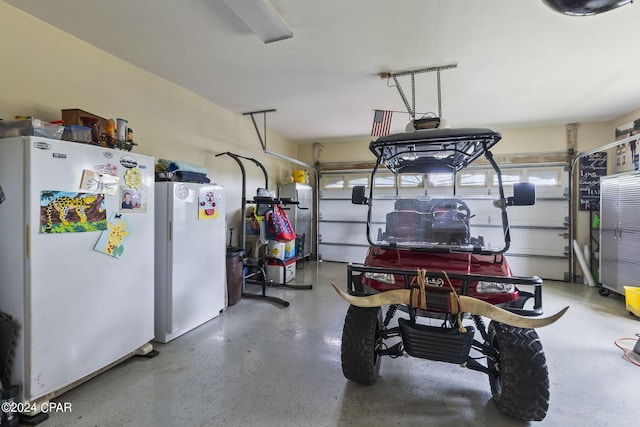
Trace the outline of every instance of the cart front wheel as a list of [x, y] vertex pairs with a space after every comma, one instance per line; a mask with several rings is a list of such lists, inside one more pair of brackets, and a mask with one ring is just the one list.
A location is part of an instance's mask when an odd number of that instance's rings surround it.
[[369, 385], [375, 383], [378, 377], [380, 368], [380, 357], [376, 352], [382, 347], [382, 339], [379, 333], [383, 325], [382, 312], [379, 307], [369, 308], [364, 308], [351, 305], [348, 310], [345, 320], [342, 337], [341, 356], [343, 374], [346, 378], [356, 382]]
[[495, 349], [497, 354], [488, 358], [488, 366], [492, 373], [489, 378], [492, 393], [494, 401], [499, 410], [507, 415], [528, 421], [540, 421], [546, 416], [549, 403], [549, 382], [546, 358], [539, 338], [535, 330], [513, 327], [492, 321], [488, 327], [489, 341], [490, 345]]

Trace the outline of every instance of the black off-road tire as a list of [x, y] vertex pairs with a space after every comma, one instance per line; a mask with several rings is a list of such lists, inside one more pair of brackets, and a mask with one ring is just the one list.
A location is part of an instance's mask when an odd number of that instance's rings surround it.
[[548, 408], [550, 395], [547, 362], [541, 342], [535, 330], [514, 327], [491, 321], [488, 329], [489, 343], [499, 353], [496, 359], [488, 357], [488, 366], [490, 370], [497, 370], [498, 376], [490, 375], [489, 380], [494, 401], [499, 410], [503, 413], [510, 416], [528, 421], [539, 421], [545, 418]]
[[377, 333], [381, 328], [383, 321], [380, 307], [370, 308], [364, 308], [351, 305], [348, 310], [345, 320], [342, 337], [341, 358], [343, 374], [349, 380], [368, 385], [375, 383], [379, 375], [380, 365], [380, 357], [374, 353], [382, 346], [382, 340]]

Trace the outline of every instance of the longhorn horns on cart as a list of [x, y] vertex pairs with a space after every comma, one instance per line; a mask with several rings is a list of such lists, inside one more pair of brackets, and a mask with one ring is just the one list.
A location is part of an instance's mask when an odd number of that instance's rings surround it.
[[[567, 306], [554, 315], [542, 318], [532, 318], [518, 315], [473, 297], [459, 295], [457, 298], [457, 304], [452, 304], [450, 310], [452, 314], [456, 314], [464, 312], [486, 317], [498, 322], [512, 326], [522, 328], [537, 328], [547, 326], [555, 322], [565, 314], [569, 307]], [[411, 289], [400, 289], [387, 291], [376, 294], [363, 297], [352, 296], [341, 290], [333, 283], [331, 283], [334, 288], [343, 299], [354, 306], [363, 307], [377, 307], [385, 305], [401, 304], [412, 306], [411, 301]]]

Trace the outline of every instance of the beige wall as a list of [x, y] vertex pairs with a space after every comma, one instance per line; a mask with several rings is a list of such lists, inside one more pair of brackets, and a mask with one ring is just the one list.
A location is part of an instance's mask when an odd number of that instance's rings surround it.
[[[106, 118], [126, 118], [134, 132], [134, 140], [140, 144], [133, 151], [158, 158], [168, 158], [197, 164], [207, 168], [212, 181], [227, 187], [227, 212], [231, 214], [230, 227], [239, 222], [241, 182], [240, 168], [227, 156], [215, 158], [214, 154], [227, 151], [255, 158], [265, 164], [271, 178], [270, 187], [275, 190], [276, 184], [291, 175], [294, 164], [263, 154], [253, 124], [245, 117], [227, 111], [197, 95], [136, 67], [34, 18], [0, 1], [0, 38], [3, 42], [0, 72], [0, 117], [8, 120], [17, 115], [28, 115], [49, 121], [61, 119], [61, 109], [78, 108]], [[274, 133], [268, 133], [269, 149], [293, 158], [297, 153], [296, 145]], [[264, 186], [262, 172], [250, 163], [247, 168], [249, 196], [253, 195], [256, 188]]]
[[549, 127], [506, 129], [499, 130], [502, 135], [502, 140], [491, 150], [496, 154], [518, 154], [544, 152], [559, 152], [566, 151], [566, 130], [565, 126], [551, 126]]
[[591, 123], [580, 123], [578, 126], [577, 132], [578, 152], [584, 152], [589, 151], [614, 141], [614, 133], [611, 129], [610, 122], [593, 122]]
[[[326, 140], [319, 142], [319, 159], [320, 163], [329, 163], [375, 161], [375, 156], [369, 151], [368, 145], [372, 138], [365, 136], [360, 137], [354, 137], [343, 139], [336, 139]], [[299, 144], [298, 151], [298, 158], [308, 163], [313, 164], [313, 144], [305, 143]]]

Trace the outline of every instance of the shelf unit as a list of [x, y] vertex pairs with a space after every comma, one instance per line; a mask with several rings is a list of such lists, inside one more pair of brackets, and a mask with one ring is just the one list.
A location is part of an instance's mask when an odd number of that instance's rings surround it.
[[601, 251], [600, 262], [600, 279], [602, 286], [621, 295], [625, 294], [624, 286], [637, 286], [640, 275], [640, 261], [637, 255], [640, 251], [640, 217], [637, 213], [640, 208], [640, 200], [637, 195], [640, 188], [640, 173], [634, 172], [606, 176], [601, 179], [600, 244]]

